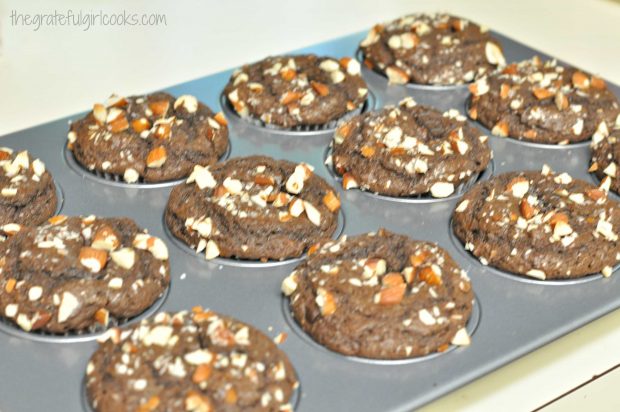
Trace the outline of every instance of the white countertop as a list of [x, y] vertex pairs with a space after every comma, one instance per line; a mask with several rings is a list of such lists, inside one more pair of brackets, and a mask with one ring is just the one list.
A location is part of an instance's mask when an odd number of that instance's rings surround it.
[[[376, 23], [413, 11], [446, 11], [464, 16], [614, 82], [620, 84], [620, 4], [612, 1], [594, 0], [443, 1], [367, 0], [260, 1], [170, 0], [99, 1], [82, 0], [20, 0], [0, 0], [0, 97], [3, 103], [0, 113], [0, 135], [25, 128], [87, 109], [113, 92], [132, 94], [146, 92], [189, 80], [275, 54], [366, 29]], [[529, 410], [539, 407], [620, 363], [620, 311], [617, 311], [465, 387], [426, 407], [427, 411], [458, 410]], [[166, 15], [166, 25], [155, 27], [93, 27], [88, 30], [74, 27], [30, 27], [12, 25], [10, 13], [49, 13], [64, 11], [100, 12], [159, 13]], [[614, 371], [576, 391], [550, 406], [548, 410], [620, 410], [620, 398], [614, 389], [620, 384], [620, 372]]]

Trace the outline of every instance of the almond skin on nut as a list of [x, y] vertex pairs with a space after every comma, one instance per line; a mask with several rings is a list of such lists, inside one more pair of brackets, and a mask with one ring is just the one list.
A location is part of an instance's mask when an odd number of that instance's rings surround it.
[[381, 305], [392, 305], [400, 303], [403, 299], [406, 289], [407, 285], [403, 283], [397, 285], [391, 286], [380, 291], [378, 295], [378, 303]]
[[332, 212], [336, 212], [340, 209], [341, 203], [339, 199], [336, 194], [332, 191], [329, 191], [323, 198], [323, 202], [328, 209]]
[[167, 100], [163, 100], [161, 101], [157, 101], [149, 102], [148, 105], [149, 109], [150, 109], [154, 116], [162, 116], [166, 114], [169, 109], [171, 103]]
[[162, 146], [158, 146], [150, 151], [147, 156], [146, 163], [148, 168], [159, 168], [163, 166], [167, 159], [167, 154], [166, 149]]
[[93, 273], [99, 273], [105, 266], [107, 259], [108, 255], [106, 251], [97, 249], [90, 247], [81, 247], [79, 255], [79, 260], [80, 264], [88, 269]]
[[311, 81], [311, 85], [314, 90], [321, 96], [325, 96], [329, 95], [329, 87], [326, 85], [322, 83], [314, 81]]

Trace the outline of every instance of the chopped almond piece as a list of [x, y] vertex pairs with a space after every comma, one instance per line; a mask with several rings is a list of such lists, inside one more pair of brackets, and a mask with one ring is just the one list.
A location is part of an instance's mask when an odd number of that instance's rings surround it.
[[292, 69], [288, 68], [287, 68], [281, 72], [281, 77], [286, 81], [291, 81], [296, 78], [296, 71]]
[[500, 87], [500, 96], [502, 99], [506, 99], [508, 96], [510, 91], [510, 87], [508, 84], [502, 83]]
[[382, 277], [381, 281], [383, 286], [388, 287], [397, 286], [403, 284], [404, 282], [403, 276], [399, 273], [393, 272], [386, 274]]
[[400, 284], [383, 289], [379, 292], [377, 298], [379, 304], [384, 305], [392, 305], [397, 304], [401, 302], [404, 296], [407, 287], [405, 283]]
[[148, 106], [152, 113], [156, 116], [162, 116], [166, 114], [169, 109], [170, 103], [168, 100], [164, 100], [160, 101], [148, 102]]
[[133, 120], [131, 124], [132, 128], [138, 133], [147, 130], [151, 128], [151, 125], [147, 118], [141, 118], [139, 119]]
[[580, 89], [584, 89], [589, 87], [589, 81], [588, 76], [586, 76], [583, 72], [577, 71], [573, 73], [571, 80], [574, 87]]
[[520, 202], [520, 210], [521, 214], [524, 218], [528, 220], [532, 218], [536, 213], [535, 209], [531, 206], [527, 199], [523, 198]]
[[442, 283], [441, 277], [429, 266], [427, 266], [422, 269], [419, 274], [419, 278], [423, 281], [430, 285], [441, 285]]
[[254, 177], [254, 182], [259, 185], [264, 186], [270, 186], [274, 185], [274, 180], [272, 177], [264, 175], [259, 174]]
[[202, 364], [197, 367], [192, 376], [192, 381], [197, 384], [198, 384], [205, 381], [210, 377], [212, 370], [212, 369], [211, 365], [207, 364]]
[[109, 123], [109, 130], [113, 133], [118, 133], [128, 129], [129, 128], [129, 124], [127, 119], [125, 115], [121, 113], [121, 115], [116, 118], [116, 119]]
[[595, 89], [600, 90], [602, 90], [606, 88], [606, 84], [604, 80], [598, 77], [594, 76], [592, 76], [590, 81], [590, 85]]
[[534, 89], [533, 87], [533, 93], [535, 97], [539, 100], [543, 100], [554, 96], [554, 93], [544, 88], [539, 88], [535, 87]]
[[311, 85], [314, 90], [321, 96], [325, 96], [329, 95], [329, 87], [326, 85], [322, 83], [314, 81], [311, 81]]
[[227, 126], [228, 124], [228, 123], [223, 113], [222, 112], [218, 112], [218, 113], [214, 115], [214, 120], [218, 123], [223, 126]]
[[106, 251], [97, 249], [90, 247], [81, 247], [79, 255], [79, 260], [80, 264], [88, 269], [93, 273], [98, 273], [105, 267], [108, 255]]
[[368, 146], [363, 146], [361, 149], [361, 153], [364, 157], [368, 158], [372, 157], [375, 153], [376, 149], [374, 147]]
[[17, 282], [15, 278], [9, 278], [5, 286], [5, 290], [7, 293], [11, 293], [15, 288]]
[[340, 209], [341, 203], [339, 199], [336, 194], [332, 191], [328, 191], [326, 195], [323, 198], [323, 202], [326, 206], [331, 212], [335, 212]]
[[281, 97], [280, 102], [280, 103], [284, 105], [288, 105], [299, 100], [303, 97], [303, 94], [299, 92], [292, 92], [288, 91]]
[[148, 168], [159, 168], [163, 166], [167, 159], [167, 154], [166, 149], [162, 146], [158, 146], [150, 151], [147, 156], [146, 163]]

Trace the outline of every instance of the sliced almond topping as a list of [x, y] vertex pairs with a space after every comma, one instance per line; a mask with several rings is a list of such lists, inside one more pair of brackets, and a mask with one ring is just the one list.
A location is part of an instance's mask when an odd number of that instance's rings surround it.
[[511, 192], [514, 197], [518, 198], [522, 198], [529, 190], [529, 181], [524, 177], [520, 176], [512, 179], [507, 185], [506, 190]]
[[63, 323], [71, 317], [75, 313], [76, 309], [80, 306], [79, 301], [76, 296], [69, 292], [65, 291], [62, 296], [58, 311], [58, 323]]
[[171, 103], [167, 100], [160, 100], [162, 101], [157, 101], [149, 102], [148, 105], [149, 109], [150, 109], [154, 116], [162, 116], [166, 114], [169, 109]]
[[494, 65], [504, 66], [506, 63], [505, 58], [499, 46], [492, 42], [487, 42], [485, 46], [485, 55], [488, 62]]
[[322, 83], [314, 81], [310, 81], [312, 87], [316, 92], [318, 94], [321, 96], [325, 96], [329, 95], [329, 87], [326, 85]]
[[7, 293], [11, 293], [15, 288], [17, 282], [15, 278], [9, 278], [5, 286], [5, 290]]
[[204, 363], [198, 366], [194, 372], [192, 376], [192, 380], [193, 382], [198, 384], [200, 383], [208, 380], [211, 374], [212, 370], [212, 366], [208, 364]]
[[188, 113], [195, 113], [198, 108], [198, 101], [195, 96], [189, 95], [182, 95], [176, 99], [173, 106], [176, 111], [179, 107], [183, 107]]
[[510, 86], [508, 84], [502, 83], [500, 87], [500, 95], [501, 99], [505, 99], [508, 98], [510, 90]]
[[403, 277], [401, 273], [392, 272], [384, 275], [381, 280], [382, 285], [387, 288], [387, 287], [391, 287], [400, 285], [404, 283], [405, 283]]
[[358, 183], [353, 176], [349, 173], [345, 173], [343, 176], [342, 185], [345, 190], [349, 190], [350, 189], [359, 187]]
[[386, 70], [386, 74], [390, 84], [404, 84], [408, 83], [409, 79], [409, 75], [403, 70], [395, 66], [389, 66]]
[[110, 253], [110, 256], [113, 262], [119, 266], [125, 269], [129, 270], [134, 266], [135, 260], [135, 252], [131, 247], [126, 247]]
[[167, 159], [167, 154], [166, 149], [162, 146], [158, 146], [150, 151], [147, 156], [146, 163], [148, 168], [159, 168], [163, 166]]
[[284, 295], [289, 296], [297, 289], [298, 284], [298, 280], [296, 274], [296, 272], [292, 272], [291, 274], [284, 279], [281, 285], [281, 289], [284, 294]]
[[571, 80], [574, 87], [580, 89], [585, 89], [589, 87], [590, 82], [588, 76], [586, 76], [583, 72], [577, 71], [573, 73]]
[[124, 173], [123, 177], [126, 182], [129, 183], [134, 183], [138, 181], [140, 176], [138, 172], [135, 169], [131, 168], [127, 168]]
[[509, 133], [509, 126], [507, 122], [503, 120], [500, 120], [493, 128], [491, 132], [495, 135], [502, 137], [507, 137]]
[[99, 103], [95, 103], [93, 107], [93, 116], [98, 124], [102, 125], [106, 123], [107, 115], [107, 111], [104, 105], [103, 105]]
[[67, 216], [63, 215], [55, 215], [57, 216], [50, 217], [48, 220], [48, 222], [52, 225], [56, 225], [61, 224], [67, 220]]
[[315, 301], [319, 307], [321, 314], [325, 317], [332, 315], [336, 310], [336, 303], [334, 298], [332, 294], [320, 286], [317, 290], [317, 295]]
[[434, 270], [433, 266], [426, 266], [420, 270], [419, 276], [420, 280], [421, 280], [430, 285], [442, 285], [441, 275]]
[[167, 122], [158, 123], [153, 136], [159, 139], [166, 139], [170, 137], [172, 132], [171, 128], [171, 124]]
[[553, 227], [559, 223], [568, 224], [569, 219], [567, 214], [560, 212], [556, 213], [555, 212], [549, 220], [549, 224]]
[[211, 260], [219, 256], [220, 254], [220, 250], [218, 246], [213, 240], [209, 240], [207, 243], [205, 253], [205, 257], [207, 260]]
[[590, 82], [591, 87], [598, 90], [603, 90], [606, 88], [606, 84], [604, 80], [598, 77], [594, 76], [592, 76]]
[[327, 193], [323, 198], [322, 200], [325, 205], [331, 212], [335, 212], [339, 210], [341, 205], [341, 203], [338, 197], [334, 192], [330, 190]]
[[449, 196], [454, 193], [454, 187], [453, 183], [447, 182], [436, 182], [431, 186], [430, 191], [432, 196], [436, 198], [444, 198]]
[[228, 124], [228, 123], [223, 113], [222, 112], [218, 112], [214, 117], [215, 121], [221, 125], [226, 127]]
[[87, 268], [90, 272], [95, 273], [99, 273], [105, 266], [107, 259], [108, 255], [105, 250], [96, 249], [92, 247], [81, 247], [79, 255], [79, 261], [81, 265]]
[[151, 124], [147, 118], [140, 118], [132, 121], [131, 125], [134, 130], [138, 133], [140, 133], [151, 128]]
[[533, 89], [533, 93], [535, 97], [539, 100], [542, 100], [550, 98], [554, 96], [554, 93], [548, 90], [549, 89], [534, 87]]
[[287, 91], [287, 92], [283, 94], [280, 100], [280, 103], [284, 105], [288, 105], [299, 100], [303, 97], [303, 93], [297, 92]]
[[128, 129], [129, 128], [129, 124], [127, 119], [124, 113], [121, 113], [115, 120], [108, 122], [109, 130], [113, 133], [119, 133]]
[[254, 182], [259, 185], [264, 186], [273, 186], [275, 182], [273, 178], [273, 177], [260, 174], [254, 177]]
[[452, 339], [451, 344], [458, 346], [466, 346], [470, 345], [471, 341], [469, 334], [465, 328], [460, 328], [456, 333]]
[[309, 220], [316, 226], [320, 226], [321, 224], [321, 215], [318, 209], [311, 204], [310, 202], [304, 201], [303, 200], [304, 209]]
[[109, 322], [109, 311], [104, 308], [98, 309], [95, 313], [94, 317], [96, 322], [102, 325], [107, 326]]
[[527, 272], [526, 271], [526, 275], [537, 279], [544, 280], [546, 279], [546, 274], [542, 270], [532, 269]]
[[114, 250], [120, 245], [120, 241], [114, 230], [108, 226], [101, 226], [95, 233], [91, 244], [92, 248], [108, 251]]
[[555, 103], [558, 110], [564, 110], [568, 108], [569, 104], [569, 102], [566, 96], [560, 91], [558, 91], [555, 96]]
[[407, 285], [404, 283], [392, 286], [382, 289], [375, 297], [375, 302], [381, 305], [394, 305], [400, 303], [403, 299], [406, 289]]
[[380, 276], [385, 274], [387, 269], [387, 262], [383, 259], [375, 258], [371, 258], [366, 260], [364, 264], [363, 273], [364, 278], [368, 279], [374, 276]]
[[520, 210], [521, 214], [524, 218], [528, 220], [535, 216], [536, 215], [536, 211], [531, 205], [526, 198], [522, 198], [520, 202]]
[[600, 199], [605, 197], [605, 195], [606, 195], [604, 191], [599, 189], [587, 189], [585, 193], [590, 199], [596, 201]]
[[294, 198], [289, 204], [289, 212], [291, 216], [295, 217], [299, 217], [304, 211], [304, 201], [298, 198]]

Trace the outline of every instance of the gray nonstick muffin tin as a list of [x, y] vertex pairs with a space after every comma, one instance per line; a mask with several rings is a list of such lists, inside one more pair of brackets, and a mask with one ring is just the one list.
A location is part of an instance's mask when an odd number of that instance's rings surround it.
[[[44, 161], [65, 196], [61, 214], [72, 215], [129, 216], [152, 233], [164, 239], [170, 249], [171, 286], [159, 309], [169, 311], [178, 311], [201, 305], [250, 323], [272, 337], [284, 332], [289, 336], [280, 347], [291, 359], [301, 383], [298, 411], [401, 411], [415, 409], [615, 309], [620, 307], [620, 277], [615, 273], [609, 278], [591, 276], [578, 281], [546, 282], [521, 278], [484, 266], [465, 252], [451, 231], [450, 218], [459, 196], [430, 202], [425, 199], [410, 199], [405, 202], [353, 190], [344, 192], [323, 161], [333, 130], [286, 131], [265, 129], [241, 120], [229, 110], [225, 110], [230, 125], [231, 157], [259, 154], [315, 165], [315, 171], [340, 191], [342, 199], [341, 223], [344, 234], [351, 235], [374, 231], [381, 227], [419, 239], [437, 242], [469, 273], [476, 296], [475, 309], [468, 327], [472, 335], [472, 344], [413, 361], [375, 362], [342, 356], [318, 346], [294, 323], [280, 291], [281, 282], [300, 260], [247, 264], [225, 259], [210, 261], [191, 255], [166, 233], [162, 217], [172, 185], [130, 185], [103, 180], [69, 164], [71, 155], [64, 152], [69, 121], [84, 115], [79, 114], [5, 136], [0, 144], [17, 149], [26, 149]], [[97, 345], [92, 336], [79, 338], [0, 333], [0, 411], [5, 412], [26, 411], [77, 412], [84, 411], [82, 383], [87, 362]], [[566, 171], [576, 178], [588, 179], [589, 147], [583, 144], [556, 147], [524, 143], [507, 138], [489, 137], [494, 155], [493, 175], [509, 170], [540, 169], [546, 163], [557, 171]], [[362, 69], [374, 98], [371, 105], [377, 108], [412, 95], [420, 104], [430, 104], [442, 110], [455, 108], [464, 113], [468, 94], [466, 86], [440, 87], [406, 85], [388, 86], [385, 78], [379, 74]], [[215, 110], [220, 110], [221, 93], [231, 73], [227, 71], [165, 89], [175, 95], [192, 94]], [[365, 33], [358, 33], [296, 51], [337, 56], [354, 56]], [[544, 54], [496, 33], [502, 42], [507, 62], [517, 61]], [[616, 95], [620, 95], [620, 87], [607, 83]], [[478, 179], [488, 179], [491, 173], [486, 172]]]

